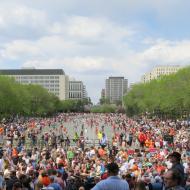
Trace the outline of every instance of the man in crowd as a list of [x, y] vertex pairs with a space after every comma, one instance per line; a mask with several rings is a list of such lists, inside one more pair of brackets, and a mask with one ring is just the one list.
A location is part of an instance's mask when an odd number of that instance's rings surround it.
[[111, 163], [107, 165], [108, 176], [110, 176], [105, 180], [101, 181], [98, 183], [96, 185], [92, 190], [129, 190], [129, 186], [127, 182], [128, 181], [122, 180], [122, 179], [118, 177], [119, 168], [117, 164], [115, 163]]
[[181, 185], [183, 181], [182, 177], [179, 171], [180, 170], [174, 169], [170, 169], [172, 170], [168, 170], [165, 174], [164, 177], [165, 189], [168, 190], [185, 190]]
[[181, 154], [177, 152], [174, 152], [170, 154], [169, 157], [171, 164], [172, 162], [172, 168], [170, 169], [174, 169], [178, 171], [181, 177], [181, 184], [179, 185], [185, 186], [186, 181], [184, 171], [184, 166], [180, 163], [181, 161]]

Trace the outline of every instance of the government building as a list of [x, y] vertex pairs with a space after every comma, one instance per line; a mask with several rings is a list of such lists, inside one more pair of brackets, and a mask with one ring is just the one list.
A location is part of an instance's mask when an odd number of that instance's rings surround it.
[[151, 81], [152, 80], [157, 79], [161, 76], [165, 75], [169, 75], [175, 73], [180, 69], [182, 68], [181, 66], [177, 65], [161, 65], [163, 66], [158, 66], [154, 68], [153, 68], [151, 72], [147, 73], [146, 74], [142, 76], [141, 81], [142, 83], [146, 83]]
[[48, 90], [48, 92], [50, 92], [54, 94], [61, 100], [69, 99], [68, 98], [68, 78], [65, 74], [65, 72], [61, 69], [37, 69], [31, 68], [33, 69], [24, 69], [4, 70], [0, 70], [0, 75], [2, 75], [14, 78], [16, 82], [23, 84], [36, 84], [41, 86]]

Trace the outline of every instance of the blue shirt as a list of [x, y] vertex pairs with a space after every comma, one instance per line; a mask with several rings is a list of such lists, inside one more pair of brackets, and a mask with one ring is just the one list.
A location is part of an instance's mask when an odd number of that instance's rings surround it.
[[129, 186], [127, 182], [127, 181], [121, 179], [117, 176], [111, 176], [109, 177], [105, 180], [103, 180], [96, 184], [96, 186], [91, 190], [129, 190]]
[[55, 190], [62, 190], [61, 186], [57, 183], [52, 183], [47, 187], [51, 187]]

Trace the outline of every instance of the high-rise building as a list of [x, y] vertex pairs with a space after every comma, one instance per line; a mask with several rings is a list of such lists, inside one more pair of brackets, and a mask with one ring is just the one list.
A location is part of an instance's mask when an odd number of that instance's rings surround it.
[[72, 80], [74, 81], [69, 81], [69, 99], [79, 100], [82, 99], [87, 98], [87, 95], [86, 88], [82, 81], [78, 81]]
[[122, 101], [123, 96], [127, 93], [128, 84], [128, 80], [123, 77], [108, 77], [110, 78], [106, 79], [106, 86], [105, 95], [108, 100], [109, 98], [110, 103], [117, 103], [118, 101]]
[[67, 99], [67, 82], [68, 78], [65, 74], [65, 72], [61, 69], [37, 69], [31, 68], [29, 69], [25, 69], [5, 70], [0, 70], [0, 75], [3, 75], [14, 78], [16, 82], [23, 84], [36, 84], [41, 86], [45, 88], [50, 92], [56, 95], [60, 100], [64, 100]]
[[105, 99], [105, 89], [102, 89], [101, 94], [101, 98], [104, 99]]
[[154, 68], [153, 69], [151, 72], [147, 73], [146, 74], [142, 76], [141, 80], [143, 83], [150, 82], [152, 80], [157, 79], [161, 76], [165, 75], [169, 75], [175, 73], [180, 69], [182, 68], [181, 66], [177, 65], [161, 65], [163, 66], [158, 66]]

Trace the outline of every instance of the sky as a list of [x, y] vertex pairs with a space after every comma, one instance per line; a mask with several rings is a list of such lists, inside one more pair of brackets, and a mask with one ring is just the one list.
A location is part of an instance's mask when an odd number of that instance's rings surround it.
[[23, 67], [34, 67], [37, 69], [49, 69], [53, 68], [58, 69], [63, 69], [68, 76], [73, 77], [77, 80], [82, 80], [86, 86], [88, 94], [94, 103], [97, 103], [101, 95], [101, 89], [105, 87], [105, 79], [111, 76], [123, 76], [129, 80], [129, 84], [141, 81], [142, 75], [150, 70], [157, 65], [190, 65], [190, 21], [189, 23], [190, 14], [189, 10], [190, 4], [190, 0], [0, 0], [0, 69], [19, 69]]

